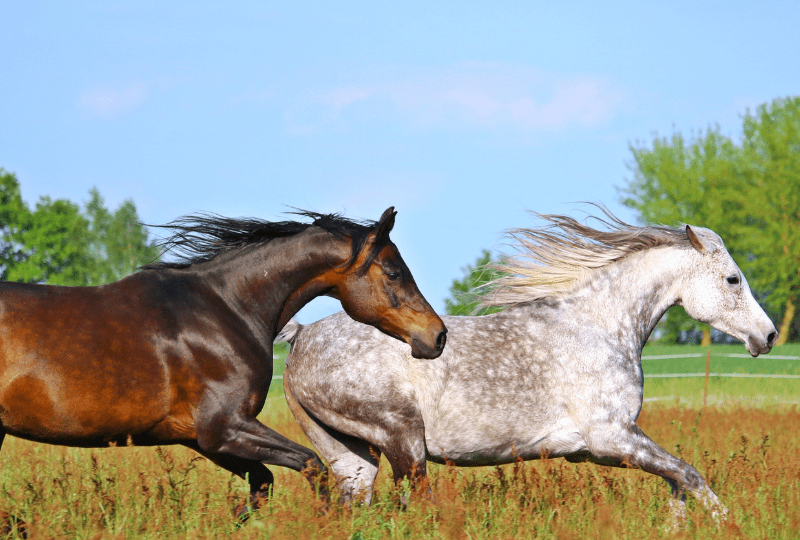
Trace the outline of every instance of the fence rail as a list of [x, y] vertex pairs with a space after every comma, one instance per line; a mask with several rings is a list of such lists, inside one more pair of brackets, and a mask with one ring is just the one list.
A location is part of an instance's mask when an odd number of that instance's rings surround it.
[[[708, 377], [720, 377], [743, 378], [761, 378], [784, 379], [800, 379], [800, 375], [782, 374], [756, 374], [734, 373], [709, 373]], [[644, 378], [677, 378], [700, 377], [705, 377], [706, 373], [674, 373], [672, 374], [645, 374]]]
[[[707, 353], [703, 352], [701, 353], [695, 353], [677, 354], [654, 356], [642, 356], [641, 360], [663, 360], [670, 359], [693, 358], [705, 358]], [[722, 354], [715, 354], [711, 353], [711, 358], [751, 358], [751, 355], [742, 353]], [[764, 357], [764, 359], [775, 360], [800, 360], [800, 356], [770, 355]]]

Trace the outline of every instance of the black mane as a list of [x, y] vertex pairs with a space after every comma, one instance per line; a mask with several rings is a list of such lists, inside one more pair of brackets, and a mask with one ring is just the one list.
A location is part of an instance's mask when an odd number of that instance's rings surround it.
[[[375, 228], [375, 222], [368, 220], [357, 221], [342, 217], [340, 214], [324, 214], [299, 209], [289, 213], [313, 219], [311, 223], [293, 221], [271, 222], [254, 218], [229, 218], [209, 213], [204, 213], [184, 216], [164, 225], [152, 226], [171, 230], [174, 234], [160, 242], [162, 253], [172, 252], [178, 255], [178, 260], [173, 262], [156, 261], [140, 268], [144, 269], [180, 269], [211, 260], [223, 253], [253, 245], [266, 243], [273, 239], [295, 235], [313, 226], [319, 227], [339, 238], [347, 237], [351, 238], [352, 254], [345, 266], [352, 265], [365, 244], [368, 234]], [[367, 260], [371, 259], [376, 255], [371, 253]]]

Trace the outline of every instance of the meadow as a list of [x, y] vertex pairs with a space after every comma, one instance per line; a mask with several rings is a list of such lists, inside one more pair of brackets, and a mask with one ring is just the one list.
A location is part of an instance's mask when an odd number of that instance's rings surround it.
[[[669, 489], [663, 480], [637, 470], [614, 469], [553, 459], [494, 467], [464, 468], [430, 465], [430, 479], [435, 502], [418, 498], [406, 511], [399, 508], [389, 468], [384, 459], [372, 507], [343, 508], [335, 504], [325, 514], [300, 474], [275, 467], [276, 484], [272, 500], [242, 525], [233, 519], [232, 507], [247, 496], [246, 484], [182, 447], [78, 449], [44, 445], [7, 437], [2, 449], [4, 466], [0, 474], [0, 509], [25, 521], [29, 538], [121, 539], [126, 538], [339, 538], [343, 539], [414, 538], [476, 539], [515, 538], [800, 538], [800, 413], [798, 406], [800, 379], [710, 378], [708, 406], [702, 407], [703, 377], [678, 379], [646, 378], [645, 403], [639, 423], [645, 433], [674, 454], [694, 465], [706, 478], [730, 512], [717, 520], [689, 497], [685, 519], [676, 530], [669, 504]], [[268, 425], [299, 442], [307, 443], [282, 399], [279, 379], [275, 381], [261, 419]], [[797, 373], [798, 362], [712, 356], [711, 370], [723, 373], [756, 372], [768, 365], [772, 373]], [[697, 373], [705, 371], [705, 358], [643, 360], [645, 373]], [[675, 350], [647, 347], [644, 357], [695, 353], [686, 346]], [[800, 356], [800, 346], [774, 350], [775, 355]], [[727, 350], [714, 347], [711, 354], [728, 354]], [[740, 345], [729, 354], [744, 353]]]
[[670, 346], [646, 345], [642, 355], [642, 365], [645, 376], [644, 399], [654, 401], [665, 401], [690, 407], [702, 406], [705, 392], [705, 376], [670, 377], [669, 374], [690, 375], [704, 375], [707, 351], [711, 352], [709, 372], [707, 403], [723, 407], [739, 406], [768, 408], [776, 406], [800, 405], [800, 344], [788, 344], [774, 349], [770, 354], [752, 358], [741, 345], [715, 345], [709, 348], [675, 345]]

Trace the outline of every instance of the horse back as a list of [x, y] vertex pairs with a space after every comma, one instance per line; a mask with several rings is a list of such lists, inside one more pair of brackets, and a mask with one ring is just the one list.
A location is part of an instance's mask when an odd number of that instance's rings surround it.
[[258, 346], [232, 329], [237, 319], [222, 299], [197, 281], [173, 272], [144, 271], [112, 284], [98, 287], [66, 287], [0, 282], [0, 420], [6, 432], [34, 440], [86, 446], [133, 436], [146, 443], [150, 438], [193, 437], [193, 404], [202, 403], [212, 384], [242, 384], [240, 354], [254, 364]]

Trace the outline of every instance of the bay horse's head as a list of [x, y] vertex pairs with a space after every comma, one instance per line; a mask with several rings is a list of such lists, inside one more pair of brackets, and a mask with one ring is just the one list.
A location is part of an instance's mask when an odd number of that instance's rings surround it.
[[[227, 218], [211, 214], [185, 216], [162, 227], [173, 230], [173, 234], [161, 244], [179, 257], [173, 262], [156, 261], [142, 268], [154, 270], [199, 268], [216, 269], [226, 274], [232, 270], [244, 272], [251, 279], [225, 279], [231, 284], [239, 306], [249, 303], [268, 308], [260, 315], [277, 317], [267, 322], [279, 329], [305, 304], [320, 294], [337, 298], [350, 316], [410, 345], [413, 357], [433, 359], [441, 355], [446, 339], [446, 328], [418, 289], [410, 272], [389, 236], [397, 213], [389, 207], [377, 223], [353, 221], [337, 215], [298, 210], [292, 213], [314, 219], [311, 224], [294, 221], [272, 222], [251, 218]], [[257, 262], [245, 262], [245, 256], [255, 257]], [[277, 315], [268, 310], [279, 308]]]
[[778, 334], [772, 322], [754, 298], [744, 276], [728, 252], [719, 236], [707, 229], [691, 227], [687, 225], [685, 231], [695, 253], [692, 266], [680, 302], [689, 315], [744, 342], [746, 348], [752, 356], [768, 353], [777, 340]]
[[360, 322], [374, 326], [384, 333], [410, 345], [413, 357], [431, 359], [436, 358], [442, 353], [446, 340], [446, 327], [420, 292], [410, 271], [389, 236], [395, 221], [396, 211], [390, 206], [368, 234], [362, 248], [345, 267], [344, 271], [336, 269], [335, 286], [329, 295], [338, 299], [349, 316]]

